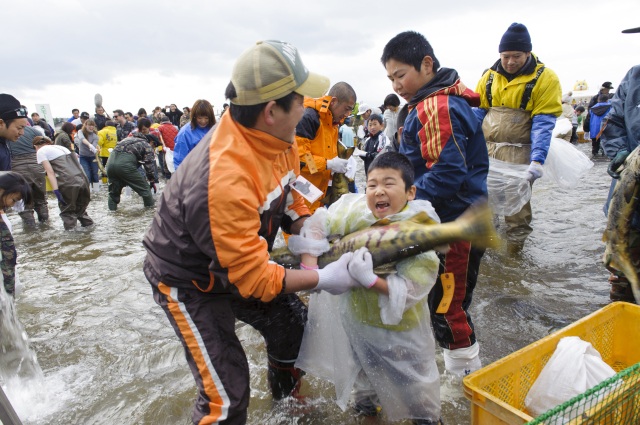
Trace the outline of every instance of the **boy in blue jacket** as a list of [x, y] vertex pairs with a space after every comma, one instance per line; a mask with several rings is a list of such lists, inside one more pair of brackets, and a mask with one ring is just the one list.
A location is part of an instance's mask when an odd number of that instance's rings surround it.
[[[381, 61], [386, 70], [394, 91], [409, 103], [404, 107], [408, 109], [400, 144], [400, 152], [406, 155], [412, 163], [415, 171], [416, 198], [430, 201], [443, 223], [455, 220], [474, 202], [488, 195], [486, 182], [489, 166], [487, 148], [480, 121], [472, 111], [472, 106], [479, 106], [479, 96], [462, 84], [455, 70], [440, 67], [432, 47], [423, 35], [412, 31], [399, 34], [390, 40], [384, 48]], [[480, 262], [485, 250], [475, 248], [468, 240], [450, 244], [449, 253], [440, 256], [441, 261], [438, 280], [429, 295], [429, 307], [436, 340], [443, 349], [446, 370], [461, 377], [481, 367], [478, 346], [471, 317], [468, 311], [477, 279]]]

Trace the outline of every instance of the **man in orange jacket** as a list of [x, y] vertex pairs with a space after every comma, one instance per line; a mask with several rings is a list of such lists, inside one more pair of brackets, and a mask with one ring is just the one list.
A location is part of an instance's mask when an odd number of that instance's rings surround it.
[[[339, 82], [332, 87], [326, 96], [319, 98], [305, 98], [305, 113], [296, 128], [296, 138], [302, 167], [301, 175], [318, 188], [326, 195], [332, 173], [345, 173], [347, 169], [347, 160], [338, 157], [337, 148], [339, 125], [350, 115], [356, 101], [356, 94], [352, 87], [345, 82]], [[319, 199], [312, 203], [306, 201], [312, 213], [322, 205]]]

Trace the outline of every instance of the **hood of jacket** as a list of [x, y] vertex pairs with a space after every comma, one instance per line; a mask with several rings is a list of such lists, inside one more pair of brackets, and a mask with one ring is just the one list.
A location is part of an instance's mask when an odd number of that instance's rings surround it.
[[602, 116], [606, 114], [611, 106], [611, 103], [606, 102], [608, 103], [598, 103], [591, 108], [590, 111], [594, 113], [594, 114], [598, 116]]
[[428, 97], [436, 95], [451, 95], [461, 97], [467, 101], [471, 107], [476, 107], [480, 105], [480, 98], [478, 94], [468, 88], [461, 82], [457, 72], [453, 69], [445, 68], [441, 68], [436, 74], [433, 79], [423, 86], [409, 102], [409, 108], [414, 106]]

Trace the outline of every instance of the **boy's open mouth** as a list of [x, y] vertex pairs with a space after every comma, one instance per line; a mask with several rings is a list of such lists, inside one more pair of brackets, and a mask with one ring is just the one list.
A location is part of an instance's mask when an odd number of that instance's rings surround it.
[[376, 208], [377, 210], [381, 210], [384, 209], [389, 208], [390, 204], [388, 202], [382, 201], [376, 203]]

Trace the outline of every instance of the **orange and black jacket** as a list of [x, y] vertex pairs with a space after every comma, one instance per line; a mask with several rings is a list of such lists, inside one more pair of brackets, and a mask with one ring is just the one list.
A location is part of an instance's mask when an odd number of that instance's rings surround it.
[[152, 224], [142, 241], [147, 251], [144, 269], [148, 279], [153, 285], [163, 284], [171, 287], [197, 289], [206, 293], [231, 293], [268, 302], [281, 292], [285, 268], [270, 261], [268, 253], [281, 226], [286, 232], [294, 221], [310, 214], [301, 197], [289, 187], [299, 173], [299, 159], [296, 144], [288, 143], [261, 131], [244, 127], [233, 121], [230, 114], [225, 114], [217, 126], [213, 128], [187, 157], [165, 188]]
[[[332, 97], [326, 96], [318, 99], [310, 98], [305, 98], [305, 113], [296, 128], [296, 137], [301, 163], [305, 165], [301, 169], [302, 176], [308, 180], [326, 194], [331, 177], [331, 171], [327, 169], [327, 160], [335, 158], [337, 154], [338, 124], [333, 125], [333, 117], [329, 107]], [[322, 205], [318, 199], [314, 204], [310, 205], [312, 211]], [[311, 161], [315, 167], [316, 171], [312, 172], [312, 168], [308, 167]]]

